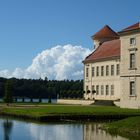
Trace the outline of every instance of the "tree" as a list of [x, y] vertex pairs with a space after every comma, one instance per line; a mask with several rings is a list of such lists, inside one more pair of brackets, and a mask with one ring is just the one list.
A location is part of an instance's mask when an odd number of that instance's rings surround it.
[[14, 102], [17, 102], [17, 97], [15, 97], [14, 100]]
[[94, 94], [97, 92], [94, 90], [91, 92]]
[[0, 97], [1, 99], [4, 95], [4, 78], [0, 78]]
[[10, 102], [11, 104], [13, 101], [12, 95], [13, 91], [12, 82], [11, 80], [7, 80], [5, 86], [5, 91], [4, 98], [4, 102], [7, 103], [8, 106]]
[[48, 81], [48, 79], [49, 78], [45, 77], [45, 81]]
[[[78, 94], [75, 92], [83, 89], [83, 81], [81, 80], [73, 81], [75, 80], [63, 80], [59, 81], [55, 80], [50, 80], [46, 77], [44, 80], [40, 79], [19, 79], [13, 78], [9, 79], [12, 83], [12, 94], [13, 98], [17, 97], [22, 98], [22, 97], [29, 98], [37, 98], [35, 99], [44, 98], [49, 98], [49, 95], [51, 99], [55, 99], [58, 98], [57, 96], [58, 94], [60, 99], [61, 98], [78, 98], [82, 96], [78, 93]], [[0, 97], [4, 97], [5, 95], [5, 86], [8, 79], [4, 78], [0, 78]], [[92, 92], [91, 90], [90, 92]], [[82, 95], [82, 92], [81, 93]]]
[[33, 97], [31, 95], [30, 100], [31, 104], [33, 101]]
[[49, 96], [48, 99], [48, 103], [52, 104], [51, 103], [52, 101], [51, 100], [51, 96]]
[[87, 93], [90, 93], [90, 90], [87, 90]]
[[39, 98], [39, 103], [43, 102], [42, 101], [42, 98], [40, 96]]
[[23, 96], [22, 98], [22, 102], [24, 102], [25, 101]]

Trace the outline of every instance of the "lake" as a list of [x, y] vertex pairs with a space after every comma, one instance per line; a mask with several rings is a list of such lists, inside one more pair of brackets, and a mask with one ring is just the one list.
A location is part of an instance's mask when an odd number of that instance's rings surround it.
[[5, 118], [0, 118], [0, 140], [129, 140], [126, 138], [124, 138], [118, 135], [114, 136], [112, 136], [108, 133], [103, 130], [99, 129], [100, 123], [95, 122], [79, 123], [46, 123], [42, 124], [24, 121]]

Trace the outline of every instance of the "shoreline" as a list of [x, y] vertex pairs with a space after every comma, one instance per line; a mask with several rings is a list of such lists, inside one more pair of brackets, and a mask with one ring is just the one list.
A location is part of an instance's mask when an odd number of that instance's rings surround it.
[[112, 135], [119, 134], [121, 136], [128, 137], [130, 139], [134, 139], [139, 140], [140, 136], [140, 116], [135, 116], [137, 117], [130, 117], [120, 120], [109, 123], [106, 123], [106, 124], [102, 126], [102, 129], [108, 132]]
[[96, 106], [88, 105], [90, 106], [78, 105], [70, 105], [52, 104], [37, 105], [33, 104], [13, 104], [9, 106], [4, 105], [0, 105], [0, 115], [10, 116], [17, 117], [25, 119], [32, 119], [42, 121], [46, 121], [55, 120], [59, 121], [67, 119], [68, 120], [111, 120], [117, 120], [124, 119], [130, 117], [136, 116], [140, 116], [140, 110], [138, 109], [122, 109], [117, 107], [111, 106]]
[[33, 120], [43, 122], [54, 122], [54, 121], [56, 122], [69, 121], [67, 120], [72, 121], [103, 121], [110, 120], [108, 121], [121, 120], [129, 117], [133, 117], [138, 115], [105, 115], [83, 114], [84, 115], [78, 114], [58, 114], [60, 115], [56, 114], [49, 114], [45, 116], [37, 116], [39, 117], [33, 116], [24, 115], [22, 114], [23, 115], [19, 114], [14, 114], [2, 112], [0, 112], [0, 116], [12, 117], [12, 118]]
[[138, 109], [123, 109], [116, 107], [96, 106], [85, 106], [61, 105], [55, 105], [35, 106], [37, 105], [31, 106], [22, 106], [18, 105], [16, 106], [8, 106], [10, 107], [5, 106], [1, 106], [0, 111], [0, 116], [6, 117], [10, 117], [14, 119], [26, 120], [38, 122], [42, 123], [51, 122], [78, 122], [86, 121], [84, 122], [95, 121], [100, 121], [105, 122], [105, 125], [100, 129], [103, 129], [107, 131], [112, 134], [115, 134], [112, 132], [117, 132], [119, 135], [127, 137], [127, 135], [132, 135], [132, 136], [136, 135], [140, 136], [140, 110]]

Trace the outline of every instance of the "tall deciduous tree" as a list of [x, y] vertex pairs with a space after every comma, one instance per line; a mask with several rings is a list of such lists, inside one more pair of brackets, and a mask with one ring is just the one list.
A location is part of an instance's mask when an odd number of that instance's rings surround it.
[[11, 104], [13, 102], [12, 93], [13, 92], [12, 81], [11, 80], [7, 80], [5, 84], [5, 89], [4, 102], [7, 103], [8, 106], [10, 102]]

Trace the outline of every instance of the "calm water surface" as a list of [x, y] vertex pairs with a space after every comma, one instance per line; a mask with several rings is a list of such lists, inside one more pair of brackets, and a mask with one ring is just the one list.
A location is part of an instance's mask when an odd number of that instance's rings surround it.
[[0, 140], [129, 140], [120, 136], [112, 136], [104, 131], [99, 129], [98, 129], [100, 124], [98, 123], [72, 123], [70, 124], [66, 123], [58, 124], [60, 123], [50, 124], [40, 124], [29, 122], [14, 120], [5, 118], [0, 118]]

